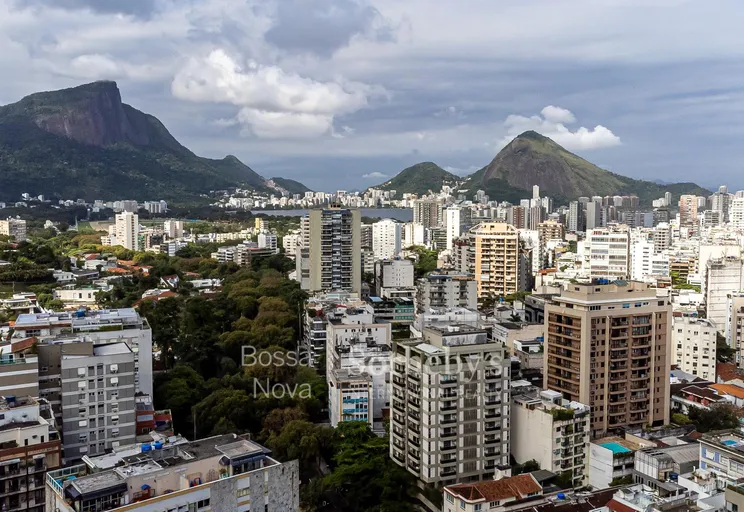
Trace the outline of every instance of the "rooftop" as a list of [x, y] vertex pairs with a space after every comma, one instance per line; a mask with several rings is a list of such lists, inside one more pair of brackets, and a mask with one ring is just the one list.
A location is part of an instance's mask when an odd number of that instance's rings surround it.
[[83, 310], [72, 312], [59, 312], [28, 314], [19, 315], [16, 321], [16, 330], [22, 330], [52, 326], [68, 325], [74, 328], [83, 328], [88, 326], [118, 325], [131, 324], [140, 325], [145, 323], [135, 309], [131, 308], [108, 310]]
[[458, 484], [445, 487], [445, 491], [455, 496], [458, 496], [470, 502], [490, 502], [499, 501], [511, 498], [517, 500], [542, 492], [542, 488], [535, 478], [531, 474], [527, 474], [496, 480], [488, 480], [474, 483], [462, 484]]
[[611, 450], [613, 454], [617, 454], [634, 452], [644, 447], [639, 444], [617, 436], [611, 436], [592, 441], [592, 444]]

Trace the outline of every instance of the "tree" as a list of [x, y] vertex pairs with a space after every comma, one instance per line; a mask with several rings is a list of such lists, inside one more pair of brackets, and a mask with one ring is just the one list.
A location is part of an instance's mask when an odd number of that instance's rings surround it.
[[716, 333], [717, 346], [716, 347], [716, 358], [717, 362], [726, 363], [732, 362], [735, 360], [736, 352], [727, 342], [725, 336], [721, 335], [720, 333]]
[[155, 385], [155, 404], [157, 408], [165, 408], [171, 410], [175, 426], [179, 429], [181, 433], [190, 435], [193, 428], [192, 411], [192, 406], [200, 402], [206, 394], [206, 386], [203, 378], [190, 366], [182, 364], [176, 366], [168, 372], [157, 378]]
[[730, 404], [718, 404], [710, 406], [709, 410], [695, 407], [691, 408], [688, 415], [691, 422], [694, 423], [698, 432], [705, 433], [711, 431], [731, 429], [738, 428], [740, 425], [736, 407]]

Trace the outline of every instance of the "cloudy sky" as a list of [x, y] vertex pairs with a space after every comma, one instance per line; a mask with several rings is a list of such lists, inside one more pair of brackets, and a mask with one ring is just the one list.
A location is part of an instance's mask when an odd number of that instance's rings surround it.
[[72, 86], [99, 79], [117, 80], [125, 102], [160, 118], [180, 141], [199, 154], [212, 157], [234, 154], [263, 175], [295, 178], [318, 190], [366, 188], [419, 161], [430, 160], [461, 175], [485, 166], [508, 140], [526, 129], [535, 129], [599, 165], [627, 176], [668, 181], [691, 180], [712, 188], [722, 183], [744, 190], [744, 162], [741, 142], [744, 129], [744, 7], [740, 0], [519, 0], [0, 0], [0, 104], [10, 103], [31, 92]]

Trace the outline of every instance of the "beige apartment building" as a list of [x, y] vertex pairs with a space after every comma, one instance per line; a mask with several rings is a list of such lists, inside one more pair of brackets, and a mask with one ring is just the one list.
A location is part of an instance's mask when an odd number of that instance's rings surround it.
[[464, 271], [474, 275], [477, 283], [478, 297], [496, 297], [509, 295], [519, 291], [519, 237], [518, 230], [510, 224], [499, 222], [486, 222], [478, 225], [471, 229], [464, 237], [467, 243], [459, 246], [458, 250], [468, 251], [466, 257], [458, 260], [466, 262]]
[[671, 359], [671, 339], [672, 311], [668, 297], [657, 297], [656, 290], [644, 283], [617, 281], [610, 284], [571, 284], [545, 308], [545, 317], [544, 388], [561, 392], [564, 398], [591, 406], [591, 431], [593, 439], [624, 426], [660, 425], [668, 422], [670, 405], [669, 378]]
[[679, 200], [680, 222], [680, 226], [687, 226], [696, 227], [698, 221], [697, 217], [698, 213], [698, 198], [694, 195], [682, 195]]
[[487, 331], [462, 324], [452, 324], [445, 328], [423, 327], [423, 339], [393, 342], [390, 453], [391, 459], [425, 483], [441, 483], [445, 485], [493, 478], [498, 469], [509, 466], [509, 375], [510, 361], [502, 344], [489, 339]]

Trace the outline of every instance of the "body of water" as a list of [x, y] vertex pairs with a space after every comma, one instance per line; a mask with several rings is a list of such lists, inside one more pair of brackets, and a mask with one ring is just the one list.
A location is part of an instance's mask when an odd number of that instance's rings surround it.
[[[378, 218], [388, 218], [403, 222], [411, 222], [413, 217], [413, 213], [412, 209], [402, 208], [361, 208], [361, 214], [363, 217]], [[251, 213], [255, 215], [260, 214], [271, 216], [303, 216], [308, 213], [308, 209], [297, 209], [287, 210], [277, 209], [275, 210], [253, 210]]]

